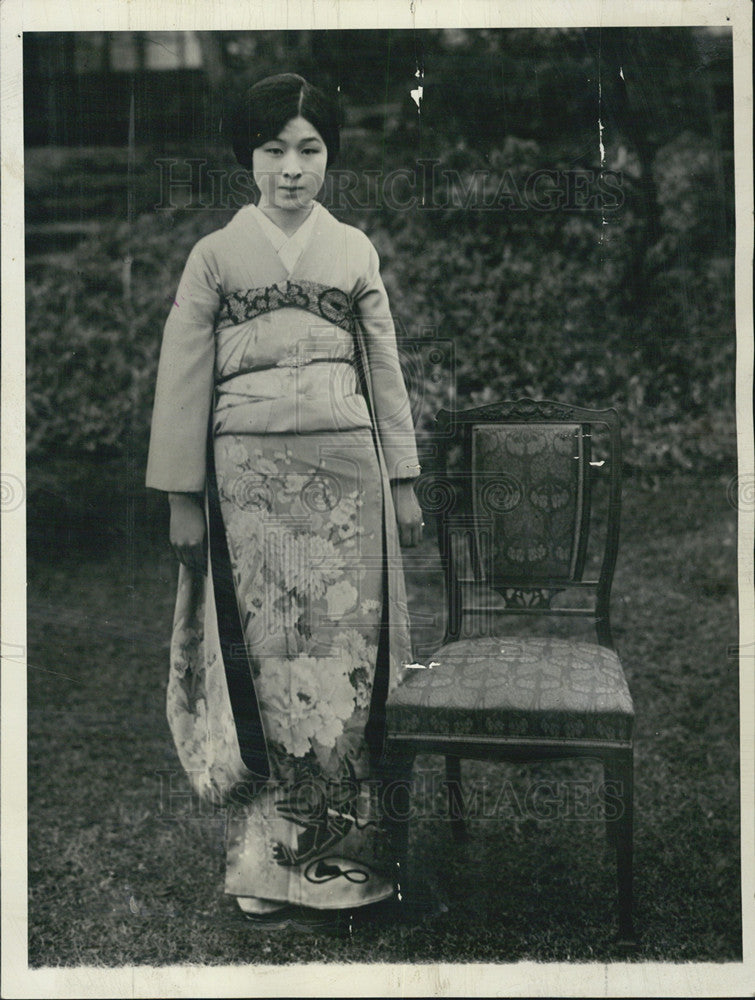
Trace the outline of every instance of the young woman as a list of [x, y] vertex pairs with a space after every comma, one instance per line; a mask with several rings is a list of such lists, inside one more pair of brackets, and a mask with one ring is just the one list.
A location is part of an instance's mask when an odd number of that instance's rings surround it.
[[258, 82], [240, 99], [230, 134], [237, 159], [254, 177], [260, 200], [239, 210], [226, 227], [199, 240], [189, 257], [164, 331], [151, 433], [146, 485], [169, 493], [171, 543], [180, 563], [168, 690], [168, 717], [182, 764], [199, 794], [228, 806], [226, 888], [249, 918], [267, 927], [318, 922], [324, 912], [351, 911], [392, 897], [392, 863], [380, 819], [377, 774], [384, 700], [412, 655], [399, 545], [417, 544], [422, 520], [411, 482], [419, 473], [412, 421], [377, 254], [363, 232], [339, 222], [315, 199], [339, 147], [338, 111], [326, 97], [296, 74], [283, 74]]

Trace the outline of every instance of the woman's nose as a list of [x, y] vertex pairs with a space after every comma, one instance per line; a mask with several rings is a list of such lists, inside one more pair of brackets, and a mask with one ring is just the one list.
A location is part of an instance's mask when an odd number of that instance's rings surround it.
[[284, 159], [282, 171], [285, 177], [299, 177], [301, 174], [301, 167], [298, 158], [295, 154], [289, 153]]

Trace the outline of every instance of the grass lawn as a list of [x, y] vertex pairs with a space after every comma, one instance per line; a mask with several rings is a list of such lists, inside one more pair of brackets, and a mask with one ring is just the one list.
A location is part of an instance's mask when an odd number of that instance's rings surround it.
[[[586, 771], [569, 763], [549, 766], [464, 765], [468, 787], [492, 791], [495, 816], [472, 819], [470, 844], [456, 848], [444, 820], [427, 815], [412, 826], [411, 852], [416, 873], [438, 904], [435, 916], [360, 930], [344, 940], [285, 932], [263, 934], [247, 926], [223, 893], [223, 815], [191, 799], [163, 717], [175, 569], [171, 554], [154, 525], [148, 534], [117, 532], [106, 543], [86, 546], [75, 535], [29, 544], [29, 953], [31, 966], [214, 963], [510, 961], [601, 961], [615, 959], [615, 866], [598, 819], [540, 820], [519, 807], [533, 782], [554, 778], [563, 788]], [[736, 584], [736, 514], [726, 501], [726, 477], [705, 479], [679, 476], [650, 491], [631, 480], [625, 483], [622, 544], [614, 587], [613, 630], [636, 706], [635, 910], [641, 941], [638, 960], [721, 961], [741, 959], [738, 727], [737, 597]], [[406, 557], [410, 603], [418, 640], [429, 643], [438, 630], [443, 586], [432, 540]], [[442, 761], [425, 756], [417, 761], [431, 795]], [[587, 764], [587, 778], [600, 782], [598, 766]]]

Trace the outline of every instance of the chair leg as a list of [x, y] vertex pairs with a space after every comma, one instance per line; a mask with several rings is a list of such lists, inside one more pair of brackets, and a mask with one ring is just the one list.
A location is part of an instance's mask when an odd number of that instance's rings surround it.
[[394, 861], [394, 881], [397, 898], [401, 904], [411, 898], [408, 874], [408, 850], [409, 826], [411, 811], [411, 792], [413, 776], [414, 752], [387, 742], [383, 766], [382, 817], [389, 839], [391, 851]]
[[612, 779], [616, 781], [619, 799], [618, 816], [609, 822], [609, 826], [615, 828], [612, 836], [616, 849], [618, 886], [619, 933], [617, 942], [622, 949], [633, 950], [637, 947], [637, 938], [634, 930], [632, 912], [633, 876], [633, 758], [631, 751], [613, 761], [607, 770]]
[[467, 842], [468, 836], [464, 820], [464, 809], [461, 785], [461, 763], [458, 757], [446, 756], [445, 760], [446, 774], [446, 783], [448, 791], [450, 820], [453, 839], [458, 845]]
[[603, 761], [604, 774], [603, 797], [603, 805], [605, 817], [605, 830], [608, 846], [613, 851], [617, 850], [617, 822], [619, 811], [624, 807], [621, 803], [617, 806], [614, 801], [622, 796], [618, 793], [621, 788], [612, 757]]

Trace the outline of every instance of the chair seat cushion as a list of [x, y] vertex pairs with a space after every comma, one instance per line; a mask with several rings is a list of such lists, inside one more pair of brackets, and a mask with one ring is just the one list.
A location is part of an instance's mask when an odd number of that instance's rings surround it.
[[486, 637], [460, 640], [443, 646], [431, 659], [432, 667], [412, 669], [389, 697], [386, 708], [387, 734], [516, 738], [554, 740], [631, 740], [633, 717], [632, 700], [617, 653], [596, 644], [546, 637]]

